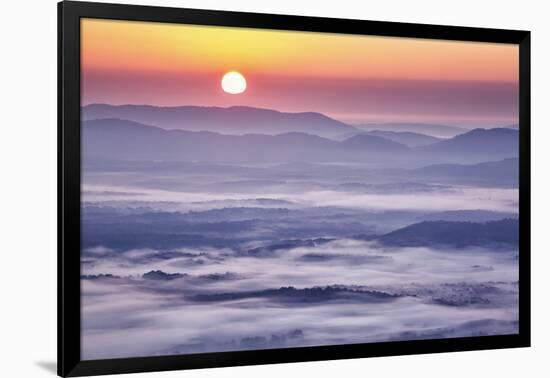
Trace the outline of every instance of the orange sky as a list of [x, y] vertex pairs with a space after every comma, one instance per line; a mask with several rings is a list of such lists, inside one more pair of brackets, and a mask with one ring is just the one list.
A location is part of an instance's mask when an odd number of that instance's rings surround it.
[[[490, 99], [487, 113], [478, 116], [506, 122], [513, 119], [517, 109], [512, 98], [517, 89], [518, 73], [518, 46], [511, 44], [497, 44], [300, 32], [142, 22], [83, 19], [81, 25], [81, 36], [83, 84], [83, 103], [99, 102], [122, 103], [148, 103], [162, 105], [245, 105], [269, 107], [292, 111], [311, 110], [344, 117], [352, 114], [359, 118], [368, 118], [368, 114], [386, 114], [391, 107], [385, 103], [377, 108], [353, 106], [345, 102], [347, 92], [354, 96], [373, 88], [372, 82], [399, 81], [406, 83], [459, 82], [459, 86], [467, 86], [471, 83], [485, 83], [483, 91], [497, 95], [494, 100]], [[420, 112], [414, 107], [395, 117], [445, 117], [444, 110], [449, 113], [449, 119], [465, 116], [468, 109], [465, 103], [468, 91], [464, 89], [459, 94], [457, 106], [450, 104], [438, 104], [434, 97], [435, 113], [424, 109]], [[229, 97], [219, 92], [218, 82], [224, 72], [236, 69], [248, 79], [250, 91], [246, 95]], [[327, 91], [339, 98], [332, 107], [326, 99], [315, 102], [316, 94], [310, 87], [314, 81], [316, 90], [323, 91], [321, 84], [327, 82]], [[419, 94], [429, 90], [429, 84], [419, 84]], [[305, 94], [313, 97], [301, 106], [300, 98]], [[447, 98], [452, 99], [451, 84], [447, 84]], [[505, 85], [508, 98], [497, 89]], [[475, 117], [479, 112], [477, 108], [470, 114]], [[366, 99], [372, 104], [374, 94]], [[399, 99], [401, 91], [394, 87]], [[365, 83], [359, 89], [356, 83]]]
[[85, 69], [112, 69], [138, 71], [161, 71], [175, 73], [224, 71], [235, 69], [248, 73], [264, 73], [303, 76], [389, 78], [502, 81], [518, 81], [518, 50], [516, 45], [415, 39], [266, 30], [154, 23], [88, 19], [82, 22], [83, 61]]

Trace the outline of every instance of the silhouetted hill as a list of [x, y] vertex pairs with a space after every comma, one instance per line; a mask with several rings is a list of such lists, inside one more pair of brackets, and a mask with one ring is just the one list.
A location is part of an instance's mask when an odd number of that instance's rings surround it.
[[[256, 134], [228, 135], [207, 131], [166, 130], [162, 128], [119, 119], [103, 119], [82, 122], [83, 157], [88, 158], [120, 160], [164, 161], [239, 162], [342, 162], [346, 161], [402, 165], [414, 164], [419, 165], [434, 161], [453, 163], [473, 163], [497, 160], [517, 156], [517, 131], [510, 129], [475, 130], [429, 146], [412, 148], [379, 136], [369, 135], [357, 135], [341, 142], [306, 133], [292, 132], [275, 135]], [[430, 176], [430, 170], [440, 170], [442, 174], [448, 174], [452, 168], [460, 175], [460, 167], [435, 166], [416, 173]], [[486, 170], [491, 175], [501, 172], [511, 178], [507, 171], [490, 172]]]
[[411, 132], [402, 132], [386, 131], [374, 130], [376, 131], [367, 132], [368, 135], [372, 135], [382, 137], [389, 140], [405, 145], [409, 147], [415, 147], [424, 146], [436, 143], [442, 141], [442, 138], [439, 138], [419, 133]]
[[253, 133], [273, 135], [289, 132], [299, 132], [313, 134], [326, 137], [330, 137], [358, 130], [351, 126], [316, 112], [288, 113], [267, 109], [239, 106], [225, 108], [219, 107], [184, 106], [170, 107], [161, 107], [145, 105], [122, 105], [118, 106], [103, 104], [93, 104], [82, 107], [82, 119], [87, 120], [111, 118], [117, 118], [160, 127], [167, 129], [176, 129], [192, 131], [212, 131], [224, 134], [244, 134]]
[[386, 153], [391, 151], [398, 152], [408, 152], [411, 150], [409, 148], [403, 145], [398, 143], [378, 136], [366, 135], [357, 135], [352, 137], [341, 142], [341, 145], [351, 149], [357, 149], [361, 150], [370, 151], [384, 152]]
[[439, 138], [419, 133], [411, 132], [405, 132], [387, 131], [375, 130], [373, 131], [363, 131], [347, 133], [334, 138], [334, 139], [342, 141], [359, 135], [376, 136], [410, 147], [416, 147], [425, 146], [436, 143], [443, 140], [445, 138]]
[[453, 126], [421, 123], [368, 123], [370, 124], [353, 125], [358, 129], [366, 131], [375, 131], [410, 132], [419, 133], [440, 138], [445, 138], [452, 137], [468, 131], [465, 129]]
[[407, 226], [384, 235], [378, 238], [378, 241], [386, 245], [406, 247], [440, 245], [446, 245], [454, 247], [480, 246], [505, 247], [512, 248], [517, 247], [519, 239], [519, 224], [517, 219], [503, 219], [505, 220], [491, 221], [484, 223], [441, 221], [425, 221]]
[[428, 146], [416, 148], [419, 152], [433, 156], [454, 156], [458, 158], [464, 158], [469, 157], [474, 160], [481, 157], [485, 160], [493, 160], [519, 156], [519, 150], [518, 131], [513, 129], [505, 128], [495, 128], [493, 129], [475, 129], [447, 140], [442, 141]]
[[400, 297], [399, 295], [389, 294], [385, 292], [372, 290], [356, 290], [344, 287], [334, 286], [303, 288], [301, 289], [290, 286], [276, 289], [268, 289], [255, 291], [206, 294], [199, 294], [189, 299], [199, 302], [232, 301], [253, 298], [264, 298], [279, 302], [302, 303], [319, 303], [336, 300], [341, 301], [358, 301], [368, 303], [377, 303], [391, 301]]
[[174, 273], [170, 274], [164, 272], [160, 270], [152, 270], [142, 275], [143, 279], [151, 280], [166, 281], [181, 278], [186, 276], [186, 274]]
[[83, 156], [91, 158], [126, 160], [147, 160], [200, 161], [273, 161], [281, 162], [292, 161], [366, 161], [375, 160], [391, 154], [394, 159], [398, 151], [409, 154], [408, 148], [399, 144], [379, 137], [371, 136], [356, 137], [342, 143], [314, 135], [294, 132], [275, 135], [248, 134], [244, 135], [224, 135], [212, 132], [197, 132], [178, 130], [166, 130], [158, 127], [145, 125], [131, 121], [116, 119], [83, 121], [82, 131], [83, 137]]
[[447, 182], [477, 184], [490, 184], [510, 186], [517, 186], [519, 182], [519, 163], [518, 158], [510, 158], [497, 161], [487, 162], [475, 164], [437, 164], [415, 169], [410, 172], [417, 178]]

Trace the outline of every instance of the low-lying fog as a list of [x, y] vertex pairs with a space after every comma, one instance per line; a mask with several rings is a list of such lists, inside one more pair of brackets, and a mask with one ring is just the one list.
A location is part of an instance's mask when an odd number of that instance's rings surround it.
[[[354, 167], [350, 169], [309, 167], [231, 167], [227, 176], [211, 166], [182, 170], [91, 171], [85, 174], [83, 189], [82, 316], [82, 357], [90, 359], [195, 353], [230, 350], [255, 349], [517, 333], [518, 310], [518, 247], [494, 233], [482, 231], [483, 238], [466, 243], [460, 238], [461, 227], [492, 227], [505, 219], [517, 218], [518, 187], [442, 179], [416, 180]], [[419, 223], [431, 231], [432, 227], [443, 224], [458, 239], [445, 246], [428, 234], [391, 233]]]

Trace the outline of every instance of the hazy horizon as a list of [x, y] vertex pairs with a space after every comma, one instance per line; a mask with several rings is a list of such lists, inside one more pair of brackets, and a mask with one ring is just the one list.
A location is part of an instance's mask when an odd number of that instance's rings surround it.
[[477, 128], [506, 128], [512, 126], [516, 126], [519, 122], [514, 122], [508, 123], [504, 122], [498, 123], [493, 122], [485, 124], [479, 122], [472, 124], [461, 122], [436, 122], [436, 120], [425, 118], [417, 120], [409, 118], [395, 118], [379, 119], [375, 118], [365, 119], [361, 121], [357, 120], [348, 120], [327, 114], [321, 111], [308, 110], [296, 111], [285, 111], [274, 108], [253, 106], [247, 105], [237, 104], [222, 106], [224, 105], [199, 105], [183, 104], [168, 105], [140, 103], [129, 103], [125, 102], [117, 103], [95, 102], [82, 104], [82, 108], [90, 106], [101, 105], [105, 105], [117, 107], [132, 106], [137, 107], [174, 108], [192, 107], [203, 108], [218, 108], [222, 109], [237, 108], [247, 108], [263, 110], [270, 110], [281, 113], [295, 114], [308, 113], [318, 113], [351, 126], [357, 126], [373, 124], [424, 124], [438, 126], [448, 126], [460, 128], [466, 130], [471, 130]]
[[[355, 35], [165, 24], [141, 22], [82, 19], [82, 103], [136, 103], [167, 106], [184, 104], [191, 105], [224, 106], [241, 105], [276, 109], [287, 112], [316, 111], [346, 122], [425, 122], [467, 126], [502, 125], [518, 123], [518, 50], [517, 45]], [[219, 85], [224, 73], [235, 70], [246, 78], [247, 90], [237, 95], [225, 93]], [[121, 36], [127, 43], [103, 43], [113, 35]]]

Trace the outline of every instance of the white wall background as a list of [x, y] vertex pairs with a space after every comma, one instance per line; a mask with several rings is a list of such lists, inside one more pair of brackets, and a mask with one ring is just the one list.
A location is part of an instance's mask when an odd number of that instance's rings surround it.
[[[54, 375], [56, 352], [56, 59], [56, 0], [51, 0], [2, 1], [0, 79], [1, 100], [0, 135], [1, 220], [0, 257], [0, 318], [0, 376], [38, 378]], [[347, 0], [328, 1], [285, 0], [269, 1], [239, 0], [150, 0], [146, 1], [130, 0], [135, 3], [187, 7], [348, 18], [504, 28], [528, 29], [532, 31], [532, 71], [533, 245], [533, 348], [527, 349], [456, 353], [278, 365], [201, 370], [197, 371], [141, 374], [134, 377], [174, 377], [184, 375], [189, 378], [306, 376], [325, 377], [337, 376], [356, 377], [471, 377], [549, 377], [550, 369], [547, 365], [550, 357], [550, 308], [548, 291], [550, 287], [550, 253], [548, 220], [550, 185], [550, 122], [549, 111], [550, 29], [546, 2], [538, 0], [453, 0], [401, 0], [369, 1]]]

